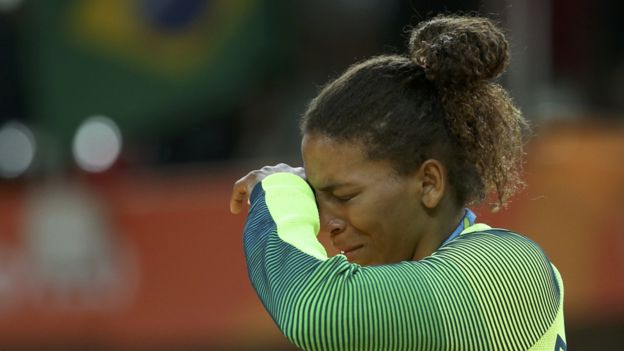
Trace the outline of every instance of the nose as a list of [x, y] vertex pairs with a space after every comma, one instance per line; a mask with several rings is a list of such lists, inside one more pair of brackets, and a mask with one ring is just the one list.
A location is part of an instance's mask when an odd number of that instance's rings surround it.
[[327, 230], [332, 238], [341, 233], [345, 231], [346, 226], [346, 222], [341, 219], [336, 218], [329, 220], [327, 223]]
[[329, 233], [332, 238], [337, 235], [345, 231], [347, 224], [345, 220], [331, 211], [325, 206], [319, 205], [319, 211], [321, 227], [321, 231]]

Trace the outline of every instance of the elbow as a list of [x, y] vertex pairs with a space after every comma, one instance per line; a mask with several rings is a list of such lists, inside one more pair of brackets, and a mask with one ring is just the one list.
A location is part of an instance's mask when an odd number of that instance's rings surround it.
[[[335, 313], [331, 314], [328, 312], [332, 310], [328, 304], [317, 305], [319, 301], [315, 303], [307, 303], [305, 307], [300, 304], [296, 304], [286, 313], [284, 313], [279, 326], [285, 337], [299, 348], [305, 350], [343, 350], [350, 349], [346, 343], [348, 337], [344, 332], [344, 322], [341, 316]], [[333, 309], [336, 311], [341, 309]]]

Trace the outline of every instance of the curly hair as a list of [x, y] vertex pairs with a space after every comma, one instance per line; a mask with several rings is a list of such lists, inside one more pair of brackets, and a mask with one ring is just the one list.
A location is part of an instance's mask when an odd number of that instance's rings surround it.
[[494, 82], [504, 71], [509, 61], [509, 46], [502, 31], [490, 19], [479, 17], [439, 16], [420, 24], [412, 29], [409, 44], [409, 56], [387, 55], [375, 57], [351, 66], [338, 78], [328, 83], [310, 104], [301, 121], [302, 133], [319, 133], [338, 140], [361, 142], [369, 158], [390, 160], [399, 174], [407, 174], [419, 168], [426, 159], [433, 158], [443, 163], [447, 169], [449, 182], [455, 191], [457, 202], [464, 205], [481, 202], [490, 193], [495, 192], [497, 199], [491, 210], [498, 210], [523, 184], [520, 176], [523, 156], [523, 130], [528, 129], [528, 125], [504, 88]]

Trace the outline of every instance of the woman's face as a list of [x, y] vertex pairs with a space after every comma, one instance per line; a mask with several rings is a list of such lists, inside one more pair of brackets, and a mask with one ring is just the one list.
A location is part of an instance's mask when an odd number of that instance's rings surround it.
[[417, 174], [405, 176], [397, 175], [389, 161], [381, 160], [368, 160], [359, 142], [338, 142], [324, 136], [315, 134], [305, 134], [302, 143], [302, 152], [307, 179], [315, 191], [321, 219], [321, 230], [329, 233], [333, 245], [345, 254], [350, 262], [366, 265], [374, 265], [398, 262], [413, 259], [417, 245], [422, 233], [419, 225], [425, 216], [425, 212], [419, 200], [422, 189]]

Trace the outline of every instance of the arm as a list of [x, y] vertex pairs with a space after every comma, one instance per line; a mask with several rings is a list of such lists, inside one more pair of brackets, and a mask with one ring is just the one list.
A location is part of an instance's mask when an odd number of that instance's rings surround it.
[[[551, 266], [536, 252], [528, 252], [526, 263], [504, 267], [493, 263], [505, 259], [506, 253], [494, 244], [493, 249], [475, 253], [468, 250], [473, 244], [461, 237], [436, 254], [421, 261], [371, 267], [350, 264], [342, 254], [329, 258], [316, 238], [319, 222], [313, 193], [304, 180], [292, 174], [278, 173], [265, 178], [252, 192], [250, 209], [244, 232], [244, 245], [250, 279], [265, 307], [284, 334], [299, 347], [312, 350], [381, 349], [527, 349], [539, 339], [554, 318], [557, 308], [549, 304], [539, 305], [540, 300], [558, 302], [554, 287], [541, 285], [541, 281], [550, 284], [552, 276], [549, 270], [534, 270], [529, 277], [520, 275], [526, 264], [537, 267]], [[478, 244], [487, 248], [501, 239], [485, 235]], [[510, 237], [502, 240], [523, 250], [521, 243]]]

